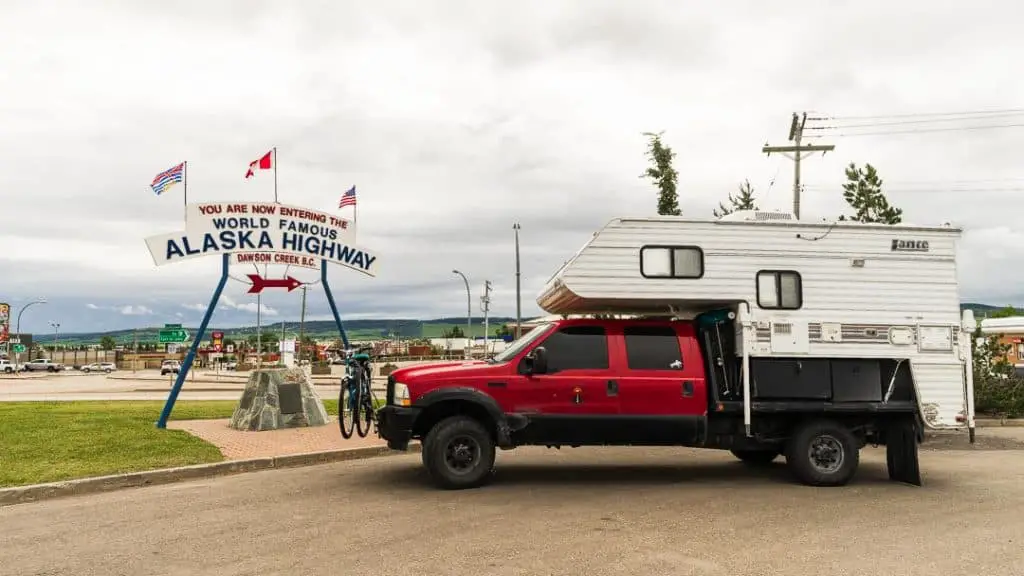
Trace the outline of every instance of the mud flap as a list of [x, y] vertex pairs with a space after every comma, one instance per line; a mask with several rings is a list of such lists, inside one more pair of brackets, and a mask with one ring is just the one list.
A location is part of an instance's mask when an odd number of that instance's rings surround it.
[[918, 436], [914, 420], [895, 421], [888, 429], [886, 435], [886, 442], [887, 462], [889, 478], [894, 481], [918, 486], [922, 485], [919, 465], [918, 450]]

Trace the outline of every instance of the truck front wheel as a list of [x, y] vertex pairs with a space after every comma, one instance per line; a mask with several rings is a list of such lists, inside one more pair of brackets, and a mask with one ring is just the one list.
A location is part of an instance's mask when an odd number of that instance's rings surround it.
[[427, 435], [422, 445], [424, 463], [433, 481], [440, 487], [446, 489], [462, 489], [480, 486], [488, 480], [493, 469], [495, 458], [495, 443], [487, 429], [477, 420], [467, 416], [452, 416], [437, 423]]
[[847, 484], [852, 478], [859, 464], [859, 445], [855, 436], [842, 424], [832, 421], [815, 421], [807, 424], [796, 430], [787, 445], [786, 454], [787, 463], [797, 478], [804, 484], [815, 486], [841, 486]]

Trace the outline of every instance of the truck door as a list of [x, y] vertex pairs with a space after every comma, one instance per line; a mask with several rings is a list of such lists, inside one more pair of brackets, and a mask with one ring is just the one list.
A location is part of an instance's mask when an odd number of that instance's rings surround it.
[[534, 413], [530, 415], [532, 430], [529, 435], [536, 441], [544, 441], [556, 444], [590, 444], [603, 442], [602, 434], [608, 427], [609, 419], [619, 412], [619, 401], [616, 391], [608, 385], [613, 378], [609, 358], [608, 333], [603, 325], [572, 325], [560, 327], [537, 345], [546, 348], [548, 365], [546, 373], [521, 376], [516, 383], [521, 395], [530, 399]]
[[632, 441], [656, 444], [695, 444], [703, 439], [707, 406], [707, 395], [702, 361], [692, 327], [683, 323], [649, 324], [623, 325], [621, 333], [613, 336], [613, 360], [618, 368], [617, 373], [620, 414], [624, 428], [630, 431]]

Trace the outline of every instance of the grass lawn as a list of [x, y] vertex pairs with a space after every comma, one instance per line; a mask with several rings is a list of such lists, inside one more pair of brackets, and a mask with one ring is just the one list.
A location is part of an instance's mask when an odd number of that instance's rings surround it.
[[[81, 401], [77, 402], [0, 402], [0, 487], [20, 485], [220, 461], [224, 458], [216, 447], [183, 431], [157, 429], [155, 424], [163, 407], [164, 401]], [[178, 401], [172, 413], [171, 420], [230, 418], [236, 401]], [[337, 400], [323, 400], [329, 414], [337, 415]]]

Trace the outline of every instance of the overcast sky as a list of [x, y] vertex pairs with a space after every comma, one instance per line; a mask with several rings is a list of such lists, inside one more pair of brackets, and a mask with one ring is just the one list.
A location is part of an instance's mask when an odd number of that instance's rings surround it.
[[[155, 174], [183, 160], [189, 161], [189, 200], [273, 200], [273, 179], [268, 172], [243, 180], [248, 163], [277, 145], [281, 202], [334, 212], [341, 192], [357, 185], [359, 242], [380, 255], [377, 279], [336, 267], [331, 282], [345, 317], [433, 317], [465, 315], [465, 290], [453, 267], [469, 275], [475, 307], [485, 277], [494, 283], [493, 314], [515, 315], [512, 222], [522, 223], [523, 316], [540, 314], [534, 299], [549, 275], [611, 217], [655, 214], [655, 188], [638, 176], [646, 166], [644, 131], [665, 131], [664, 139], [676, 152], [684, 214], [703, 217], [744, 179], [751, 180], [763, 208], [790, 209], [792, 162], [760, 153], [762, 144], [785, 144], [792, 111], [838, 118], [807, 125], [847, 127], [807, 132], [837, 146], [835, 152], [804, 162], [803, 216], [835, 216], [845, 209], [840, 190], [845, 164], [873, 162], [885, 180], [890, 199], [914, 223], [954, 222], [966, 228], [959, 259], [962, 297], [993, 303], [1024, 302], [1024, 234], [1017, 218], [1024, 185], [1024, 128], [928, 131], [940, 127], [1024, 124], [1024, 114], [939, 122], [897, 115], [1023, 108], [1024, 78], [1017, 71], [1024, 44], [1019, 28], [1024, 9], [1016, 2], [729, 2], [559, 0], [479, 1], [100, 1], [0, 0], [0, 297], [17, 311], [26, 300], [44, 295], [50, 302], [24, 313], [22, 330], [47, 332], [50, 319], [69, 332], [198, 321], [219, 275], [217, 258], [155, 268], [142, 239], [182, 227], [182, 186], [157, 198], [147, 186]], [[230, 282], [216, 325], [254, 324], [256, 300], [240, 282]], [[275, 292], [263, 299], [268, 320], [297, 319], [300, 295]], [[327, 318], [323, 293], [311, 291], [308, 318]]]

